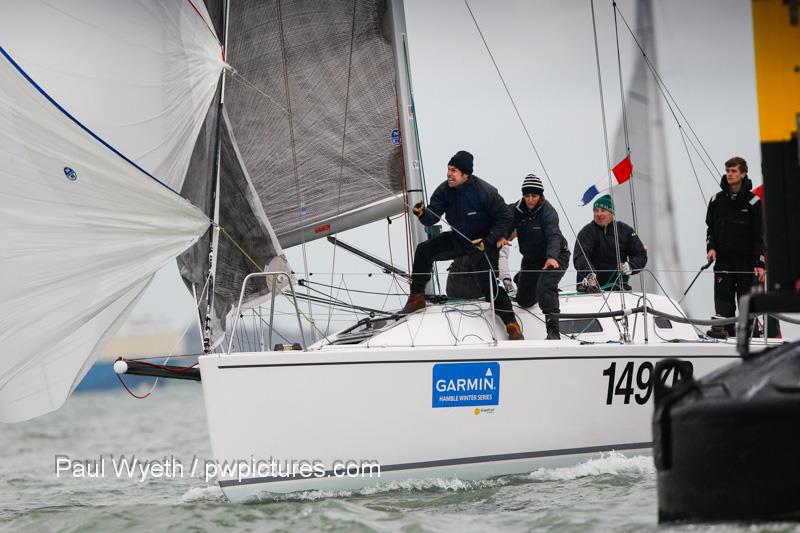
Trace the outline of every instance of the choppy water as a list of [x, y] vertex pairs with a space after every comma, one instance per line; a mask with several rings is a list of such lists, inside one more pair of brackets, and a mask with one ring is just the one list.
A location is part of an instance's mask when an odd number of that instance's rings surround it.
[[[656, 531], [656, 499], [654, 466], [650, 457], [604, 454], [571, 468], [541, 469], [525, 475], [506, 476], [479, 482], [448, 479], [396, 482], [352, 492], [306, 492], [256, 503], [228, 504], [217, 485], [205, 483], [202, 477], [177, 476], [140, 482], [125, 476], [119, 479], [109, 467], [104, 478], [90, 479], [55, 475], [55, 455], [84, 459], [123, 454], [158, 460], [171, 453], [185, 465], [195, 456], [209, 458], [210, 452], [199, 385], [179, 383], [159, 390], [149, 400], [137, 401], [121, 391], [77, 394], [60, 411], [24, 424], [0, 425], [0, 530], [48, 531], [179, 530], [247, 530], [432, 531], [541, 530], [564, 531]], [[794, 525], [776, 524], [769, 526], [685, 526], [676, 530], [699, 531], [800, 531]]]

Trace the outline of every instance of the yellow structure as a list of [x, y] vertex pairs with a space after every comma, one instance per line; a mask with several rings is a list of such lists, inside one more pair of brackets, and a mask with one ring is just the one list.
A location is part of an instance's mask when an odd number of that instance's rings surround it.
[[[800, 25], [797, 20], [798, 0], [752, 0], [757, 90], [761, 141], [766, 142], [790, 141], [797, 134], [800, 111]], [[732, 65], [728, 75], [736, 77], [736, 65]]]

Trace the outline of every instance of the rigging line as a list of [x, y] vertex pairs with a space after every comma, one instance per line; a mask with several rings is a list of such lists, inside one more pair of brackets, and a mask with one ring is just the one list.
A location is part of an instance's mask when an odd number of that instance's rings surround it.
[[330, 299], [325, 292], [310, 288], [310, 290], [323, 296], [312, 295], [308, 296], [298, 293], [297, 296], [304, 298], [309, 298], [316, 303], [327, 304], [332, 301], [334, 306], [338, 306], [344, 308], [344, 310], [348, 310], [352, 309], [361, 310], [368, 313], [370, 312], [390, 315], [394, 313], [357, 305], [336, 299]]
[[[272, 331], [274, 333], [284, 341], [288, 343], [292, 344], [292, 341], [290, 341], [276, 329], [272, 325], [270, 328]], [[259, 316], [259, 320], [264, 324], [270, 325], [263, 319], [264, 318]], [[272, 347], [267, 347], [268, 350], [272, 350], [274, 348]], [[291, 313], [292, 316], [295, 313]]]
[[[391, 233], [391, 219], [387, 217], [387, 222], [386, 226], [387, 230], [387, 237], [389, 253], [390, 264], [394, 265], [392, 248]], [[384, 309], [389, 298], [390, 295], [387, 289], [387, 292], [383, 302], [380, 307]], [[392, 284], [396, 279], [396, 275], [394, 271], [391, 271], [390, 289]], [[406, 232], [407, 238], [410, 234], [408, 224], [406, 224]], [[411, 222], [407, 212], [406, 211], [406, 222]], [[407, 199], [407, 193], [404, 192], [404, 198]], [[410, 260], [410, 255], [407, 256]], [[405, 191], [405, 184], [404, 189]]]
[[[624, 15], [618, 7], [616, 2], [613, 2], [614, 9], [618, 12], [634, 41], [641, 52], [646, 64], [653, 75], [659, 89], [676, 121], [679, 122], [675, 113], [670, 104], [670, 99], [686, 123], [689, 129], [701, 147], [708, 160], [713, 168], [717, 168], [717, 166], [696, 133], [669, 90], [647, 55], [647, 53], [639, 42], [635, 34], [628, 23]], [[715, 186], [717, 180], [714, 176]]]
[[[351, 317], [346, 321], [352, 325], [352, 314], [358, 316], [359, 313], [369, 316], [372, 318], [379, 314], [384, 316], [378, 318], [391, 318], [396, 313], [355, 306], [345, 303], [333, 303], [334, 307], [344, 312], [335, 314], [338, 316], [346, 316]], [[328, 300], [315, 296], [309, 297], [301, 293], [297, 293], [297, 298], [309, 301], [316, 304], [325, 305], [329, 304]], [[337, 321], [342, 321], [345, 319], [341, 319]]]
[[[407, 259], [407, 269], [411, 273], [411, 260], [413, 253], [411, 246], [411, 220], [408, 209], [404, 208], [402, 215], [404, 219], [406, 255]], [[405, 151], [401, 138], [400, 151], [400, 175], [402, 191], [402, 201], [404, 205], [408, 205], [409, 201], [405, 164], [405, 159], [404, 155]], [[399, 130], [401, 126], [399, 103], [396, 109], [397, 117], [397, 126]], [[398, 99], [397, 92], [397, 88], [395, 85], [395, 94], [396, 100]], [[387, 217], [388, 224], [391, 224], [391, 217]], [[423, 200], [427, 199], [423, 192]]]
[[[295, 139], [288, 69], [288, 59], [286, 51], [285, 36], [282, 13], [282, 0], [278, 0], [276, 4], [277, 10], [280, 35], [280, 40], [283, 63], [284, 84], [287, 103], [288, 118], [293, 170], [295, 181], [295, 189], [298, 206], [297, 219], [300, 226], [302, 226], [302, 219], [304, 207], [300, 188], [299, 169], [297, 161], [296, 144]], [[308, 272], [305, 233], [300, 231], [303, 262], [305, 272]], [[311, 318], [310, 320], [313, 324], [313, 313], [310, 301], [308, 307], [308, 311]], [[316, 341], [316, 333], [314, 335]]]
[[692, 147], [707, 171], [708, 171], [710, 176], [716, 180], [717, 173], [714, 168], [710, 167], [708, 163], [701, 153], [695, 144], [691, 140], [689, 137], [689, 142]]
[[[365, 294], [383, 296], [407, 296], [407, 293], [392, 293], [371, 291], [355, 289], [349, 289], [350, 292], [360, 293]], [[307, 283], [315, 285], [319, 285], [328, 288], [338, 288], [327, 284], [319, 282], [314, 282], [306, 280], [303, 280], [303, 283]], [[390, 285], [392, 280], [390, 276]]]
[[[351, 26], [350, 47], [349, 53], [347, 78], [342, 135], [338, 185], [336, 209], [336, 214], [334, 219], [338, 218], [340, 214], [345, 152], [350, 89], [352, 73], [352, 64], [355, 30], [357, 0], [353, 0], [353, 6]], [[333, 234], [334, 246], [331, 267], [331, 285], [333, 285], [337, 250], [338, 232]], [[324, 331], [329, 331], [332, 308], [329, 307], [327, 324]], [[331, 297], [333, 293], [333, 288], [331, 288]]]
[[[211, 339], [213, 335], [211, 328], [211, 317], [215, 303], [217, 267], [219, 256], [219, 231], [218, 226], [220, 218], [222, 138], [224, 112], [225, 92], [227, 81], [227, 72], [223, 69], [220, 75], [219, 92], [215, 129], [213, 163], [212, 190], [211, 188], [212, 229], [209, 241], [208, 269], [211, 276], [209, 292], [206, 301], [206, 309], [203, 332], [204, 352], [209, 353], [211, 349]], [[222, 23], [223, 51], [227, 45], [228, 39], [229, 11], [229, 2], [224, 0], [220, 6]]]
[[[616, 7], [614, 7], [614, 18], [615, 40], [618, 68], [618, 74], [622, 114], [623, 130], [626, 148], [626, 154], [629, 159], [631, 152], [627, 113], [627, 107], [625, 101], [625, 92], [623, 79], [617, 15]], [[638, 232], [638, 216], [636, 204], [636, 199], [635, 184], [638, 180], [638, 174], [631, 170], [630, 183], [630, 190], [633, 224], [634, 231]], [[639, 279], [642, 291], [646, 298], [646, 285], [644, 277], [641, 275]], [[646, 343], [648, 339], [646, 312], [643, 319], [644, 327], [644, 337]], [[635, 336], [637, 316], [634, 324], [632, 336]], [[611, 4], [616, 4], [613, 0]]]
[[[609, 194], [612, 199], [612, 204], [615, 204], [614, 195], [611, 177], [611, 163], [608, 142], [607, 124], [602, 83], [602, 78], [600, 65], [599, 50], [594, 3], [594, 0], [590, 0], [592, 18], [593, 34], [596, 63], [602, 122], [605, 152], [607, 162], [609, 190]], [[617, 220], [615, 216], [612, 221], [614, 232], [614, 239], [616, 255], [618, 269], [621, 264], [621, 256]], [[625, 308], [624, 293], [621, 302], [621, 306], [624, 311]], [[627, 335], [627, 317], [625, 323], [625, 331]]]
[[[667, 297], [672, 306], [678, 311], [679, 315], [686, 319], [689, 323], [701, 337], [705, 337], [705, 335], [691, 320], [684, 312], [672, 299], [672, 298]], [[646, 272], [649, 273], [655, 282], [665, 295], [668, 294], [653, 272], [648, 269], [642, 269], [642, 272]]]
[[192, 0], [187, 0], [188, 3], [198, 16], [199, 16], [203, 23], [216, 40], [222, 50], [222, 55], [224, 61], [225, 50], [219, 38], [216, 33], [208, 23], [202, 15]]
[[[410, 56], [407, 38], [407, 34], [402, 34], [403, 58], [405, 65], [407, 87], [412, 115], [411, 125], [414, 134], [416, 151], [415, 155], [419, 165], [420, 183], [422, 191], [423, 200], [427, 201], [429, 197], [428, 195], [421, 148], [422, 144], [420, 138], [415, 105], [414, 94], [411, 77]], [[411, 272], [414, 251], [412, 242], [411, 227], [412, 221], [408, 214], [408, 210], [406, 210], [407, 231], [406, 234], [408, 271]], [[432, 277], [434, 292], [441, 293], [441, 285], [438, 278], [438, 268], [435, 262], [432, 271], [437, 274]], [[425, 232], [429, 239], [432, 236], [429, 229], [425, 227]], [[401, 150], [404, 150], [402, 143]]]
[[[464, 0], [466, 6], [497, 73], [518, 119], [524, 131], [528, 141], [547, 180], [548, 184], [552, 190], [554, 195], [571, 231], [575, 238], [578, 246], [584, 251], [573, 225], [562, 202], [539, 153], [532, 139], [532, 137], [523, 119], [514, 99], [498, 66], [469, 4], [469, 0]], [[584, 257], [587, 257], [591, 272], [595, 271], [588, 259], [588, 255], [584, 253]]]
[[319, 303], [332, 303], [332, 305], [344, 306], [345, 307], [349, 307], [352, 305], [338, 298], [338, 294], [342, 289], [340, 285], [337, 292], [337, 298], [332, 296], [323, 291], [309, 287], [309, 290], [322, 296], [312, 295], [307, 297], [312, 298]]
[[[615, 37], [620, 94], [622, 117], [623, 132], [626, 150], [626, 154], [630, 159], [631, 151], [627, 113], [627, 108], [625, 100], [625, 92], [622, 73], [622, 68], [619, 38], [617, 15], [616, 10], [614, 10], [614, 19]], [[635, 198], [636, 198], [634, 185], [635, 179], [634, 172], [632, 171], [630, 180], [631, 199], [633, 222], [634, 230], [638, 232], [637, 212]]]
[[[263, 272], [264, 268], [259, 265], [238, 243], [232, 236], [227, 233], [221, 225], [219, 227], [221, 233], [232, 242], [231, 243], [244, 255], [244, 257], [254, 265], [259, 272]], [[295, 308], [297, 314], [307, 321], [312, 328], [311, 330], [319, 333], [327, 340], [327, 335], [318, 328], [313, 320], [313, 314], [311, 319], [298, 308]], [[292, 303], [288, 298], [288, 296], [281, 290], [279, 290], [279, 294], [285, 297]], [[275, 283], [273, 282], [271, 290], [277, 290], [275, 287]], [[309, 303], [309, 309], [311, 308], [310, 301]]]
[[681, 135], [681, 138], [689, 160], [692, 171], [699, 189], [699, 192], [701, 196], [701, 204], [704, 204], [706, 202], [704, 192], [700, 183], [699, 177], [696, 170], [691, 154], [687, 145], [685, 135], [682, 128], [681, 129], [679, 125], [679, 131]]
[[[613, 188], [611, 180], [611, 163], [608, 142], [607, 124], [604, 101], [604, 96], [600, 64], [595, 11], [594, 6], [594, 0], [590, 0], [594, 41], [601, 112], [605, 151], [607, 163], [609, 187], [609, 194], [612, 199], [612, 204], [615, 203]], [[616, 217], [612, 218], [617, 265], [621, 269], [621, 256], [619, 238], [619, 229]], [[624, 340], [628, 341], [628, 325], [627, 316], [625, 316], [623, 322], [623, 328], [624, 332], [622, 336]], [[621, 308], [625, 310], [625, 299], [623, 290], [621, 298]], [[617, 276], [622, 288], [622, 279], [621, 272], [617, 270]], [[588, 263], [588, 257], [584, 255]], [[605, 302], [607, 305], [607, 298]]]
[[238, 70], [231, 66], [230, 71], [232, 75], [232, 78], [242, 83], [264, 97], [285, 113], [287, 116], [290, 112], [284, 107], [274, 98], [251, 82], [246, 78], [239, 73]]
[[[350, 305], [355, 309], [355, 305], [350, 294], [344, 275], [342, 273], [341, 278], [341, 283], [344, 287], [345, 293], [350, 301]], [[354, 314], [357, 321], [358, 317], [354, 310]]]
[[[162, 364], [162, 365], [166, 365], [169, 360], [173, 357], [174, 353], [178, 346], [184, 339], [189, 329], [193, 324], [195, 320], [191, 320], [184, 329], [180, 337], [176, 340]], [[134, 397], [138, 399], [143, 399], [149, 397], [154, 391], [159, 382], [160, 378], [156, 377], [149, 391], [142, 396], [138, 396], [131, 391], [120, 375], [115, 372], [120, 382], [127, 391]], [[207, 292], [209, 286], [209, 282], [211, 278], [211, 272], [207, 276], [203, 289], [200, 294], [200, 297], [196, 303], [194, 314], [199, 312], [203, 295]]]
[[220, 232], [235, 246], [252, 265], [256, 268], [257, 272], [263, 272], [265, 267], [263, 267], [256, 262], [238, 243], [231, 235], [226, 232], [223, 226], [219, 225]]

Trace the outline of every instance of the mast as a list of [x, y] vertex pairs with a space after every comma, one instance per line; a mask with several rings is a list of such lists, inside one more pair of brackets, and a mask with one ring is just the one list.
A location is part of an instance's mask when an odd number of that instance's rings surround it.
[[[399, 124], [400, 128], [407, 200], [406, 210], [420, 201], [426, 201], [424, 190], [424, 181], [421, 156], [413, 102], [413, 93], [409, 69], [406, 25], [403, 0], [387, 0], [387, 12], [390, 22], [395, 71], [395, 82], [399, 115]], [[424, 226], [418, 224], [410, 223], [411, 254], [419, 243], [428, 239]]]
[[[213, 222], [211, 243], [209, 253], [209, 282], [206, 313], [204, 318], [203, 333], [203, 349], [206, 354], [211, 353], [211, 342], [212, 334], [210, 322], [213, 310], [219, 239], [220, 184], [221, 152], [221, 133], [225, 92], [226, 72], [223, 68], [220, 83], [220, 95], [218, 107], [214, 161], [214, 184], [212, 218]], [[229, 13], [229, 0], [223, 2], [222, 25], [223, 55], [227, 53], [227, 44]]]

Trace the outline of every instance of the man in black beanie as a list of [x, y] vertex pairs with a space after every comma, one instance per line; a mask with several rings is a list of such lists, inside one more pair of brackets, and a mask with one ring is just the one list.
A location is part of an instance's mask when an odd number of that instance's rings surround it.
[[412, 273], [411, 295], [400, 313], [407, 314], [425, 307], [425, 286], [430, 280], [434, 261], [448, 260], [466, 256], [472, 271], [488, 271], [480, 285], [484, 297], [490, 302], [493, 292], [495, 312], [505, 323], [509, 340], [519, 340], [523, 338], [520, 326], [516, 320], [509, 297], [497, 277], [499, 248], [507, 236], [507, 232], [513, 221], [510, 211], [497, 189], [473, 174], [473, 157], [469, 152], [459, 151], [448, 161], [447, 180], [438, 186], [431, 197], [430, 204], [426, 209], [424, 202], [417, 203], [412, 210], [423, 225], [432, 226], [444, 217], [452, 230], [444, 232], [418, 245], [415, 252]]

